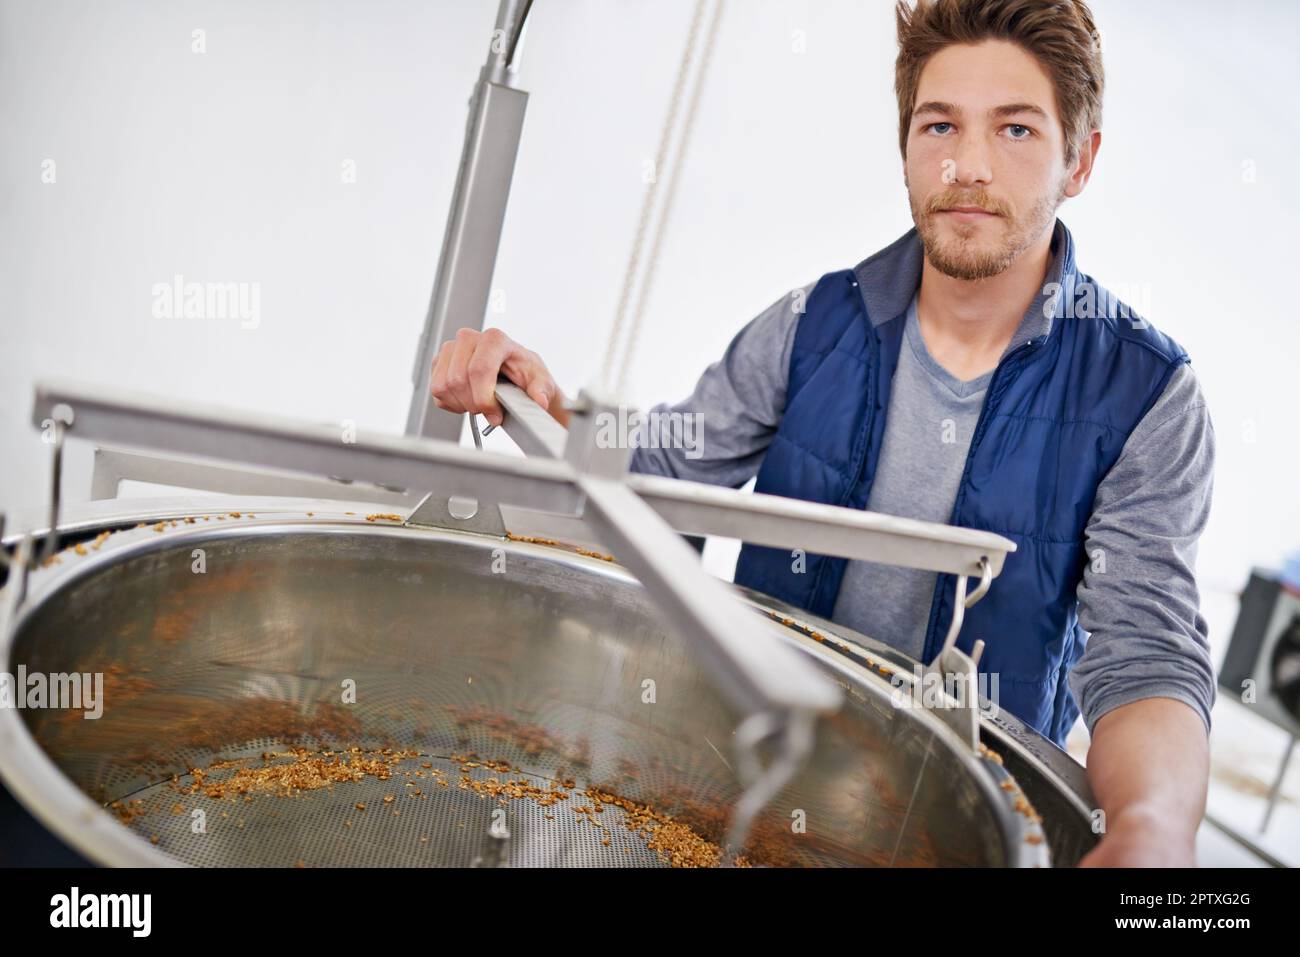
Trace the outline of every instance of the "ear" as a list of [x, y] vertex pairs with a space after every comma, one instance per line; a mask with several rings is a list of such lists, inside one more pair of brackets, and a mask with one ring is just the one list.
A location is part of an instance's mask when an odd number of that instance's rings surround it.
[[1084, 140], [1079, 149], [1078, 159], [1066, 182], [1065, 193], [1066, 197], [1074, 197], [1080, 194], [1089, 180], [1101, 145], [1102, 135], [1101, 130], [1093, 130]]

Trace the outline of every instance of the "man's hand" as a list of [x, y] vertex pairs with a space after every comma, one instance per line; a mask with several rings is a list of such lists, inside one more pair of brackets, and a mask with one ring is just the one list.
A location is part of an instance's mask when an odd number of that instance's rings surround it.
[[1163, 867], [1195, 867], [1195, 836], [1205, 809], [1209, 765], [1207, 732], [1201, 717], [1188, 705], [1177, 699], [1152, 697], [1114, 708], [1097, 721], [1088, 755], [1088, 776], [1105, 817], [1106, 830], [1099, 845], [1081, 859], [1080, 866]]
[[503, 374], [552, 415], [561, 425], [568, 426], [569, 413], [564, 408], [565, 398], [540, 357], [512, 340], [500, 329], [490, 328], [482, 332], [460, 329], [455, 338], [443, 343], [434, 361], [430, 383], [430, 391], [438, 408], [457, 413], [482, 413], [491, 425], [501, 425], [503, 412], [494, 395], [499, 374]]

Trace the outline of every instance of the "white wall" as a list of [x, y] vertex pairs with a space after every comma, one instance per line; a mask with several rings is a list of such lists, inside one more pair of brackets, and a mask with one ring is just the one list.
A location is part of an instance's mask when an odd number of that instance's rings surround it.
[[[436, 265], [471, 90], [495, 16], [495, 0], [423, 2], [3, 2], [0, 11], [0, 504], [9, 510], [44, 500], [48, 451], [28, 423], [33, 381], [54, 374], [397, 433], [404, 427], [412, 359]], [[1206, 584], [1237, 587], [1250, 567], [1300, 545], [1295, 373], [1300, 361], [1300, 331], [1286, 297], [1299, 205], [1286, 176], [1300, 146], [1289, 108], [1300, 79], [1293, 47], [1300, 15], [1289, 1], [1095, 0], [1109, 72], [1104, 145], [1093, 184], [1061, 214], [1078, 239], [1082, 265], [1108, 285], [1142, 284], [1154, 322], [1189, 348], [1210, 400], [1221, 447], [1215, 510], [1200, 562]], [[896, 143], [891, 5], [885, 0], [730, 0], [628, 396], [642, 406], [683, 395], [740, 325], [787, 289], [858, 261], [910, 228]], [[692, 7], [690, 0], [536, 0], [518, 82], [532, 94], [496, 279], [508, 307], [490, 320], [543, 353], [567, 390], [593, 378], [601, 365], [641, 199], [643, 161], [653, 154]], [[179, 273], [192, 280], [260, 283], [262, 320], [255, 330], [231, 321], [154, 319], [151, 287]], [[88, 449], [74, 446], [65, 489], [76, 500], [89, 490]], [[207, 53], [191, 53], [191, 30], [205, 29]], [[343, 160], [356, 160], [357, 183], [340, 182]], [[57, 182], [41, 183], [44, 160], [57, 162]], [[804, 31], [806, 53], [793, 53], [795, 31]]]

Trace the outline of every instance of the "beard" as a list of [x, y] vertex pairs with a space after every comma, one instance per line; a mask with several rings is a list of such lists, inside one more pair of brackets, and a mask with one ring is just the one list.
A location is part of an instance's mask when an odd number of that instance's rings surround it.
[[[993, 197], [981, 188], [968, 192], [951, 185], [925, 201], [918, 200], [908, 187], [909, 204], [927, 259], [939, 272], [954, 278], [966, 280], [988, 278], [1002, 273], [1036, 240], [1054, 219], [1056, 211], [1065, 198], [1065, 182], [1055, 192], [1039, 196], [1026, 213], [1018, 216], [1008, 203]], [[1000, 217], [996, 222], [951, 224], [949, 229], [957, 235], [943, 236], [937, 217], [941, 210], [954, 206], [976, 206]], [[1000, 224], [1003, 230], [1002, 237], [991, 242], [981, 236], [981, 229], [993, 230]]]

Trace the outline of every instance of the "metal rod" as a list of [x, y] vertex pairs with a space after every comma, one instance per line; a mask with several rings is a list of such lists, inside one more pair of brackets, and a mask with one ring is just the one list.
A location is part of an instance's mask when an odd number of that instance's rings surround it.
[[1005, 556], [1016, 549], [1015, 542], [991, 533], [758, 493], [746, 495], [730, 489], [650, 475], [628, 475], [626, 483], [672, 526], [684, 534], [718, 535], [777, 548], [798, 548], [807, 553], [823, 554], [962, 575], [982, 575], [985, 560], [991, 575], [1000, 573]]
[[503, 411], [502, 427], [519, 448], [528, 455], [562, 460], [568, 432], [554, 418], [519, 387], [507, 381], [502, 380], [497, 383], [495, 391], [496, 397]]
[[51, 473], [51, 490], [49, 508], [48, 532], [45, 539], [41, 558], [48, 559], [58, 551], [58, 522], [61, 500], [62, 454], [66, 429], [72, 417], [61, 414], [62, 410], [55, 408], [50, 411], [54, 434]]
[[1281, 793], [1281, 789], [1286, 775], [1297, 738], [1296, 734], [1290, 734], [1278, 771], [1271, 788], [1264, 817], [1259, 829], [1261, 834], [1266, 832], [1276, 805]]
[[751, 614], [722, 582], [704, 572], [694, 551], [657, 516], [634, 492], [617, 480], [581, 475], [578, 482], [586, 496], [585, 516], [613, 552], [661, 604], [665, 617], [699, 649], [711, 676], [734, 706], [748, 715], [776, 707], [790, 710], [831, 711], [839, 704], [839, 689], [796, 651], [780, 642], [760, 639], [752, 625]]
[[500, 243], [507, 203], [520, 143], [528, 94], [512, 86], [518, 42], [529, 4], [516, 0], [501, 0], [488, 57], [472, 92], [464, 144], [444, 234], [435, 282], [412, 373], [413, 388], [405, 433], [458, 442], [462, 425], [461, 416], [436, 408], [429, 391], [433, 359], [443, 342], [453, 337], [460, 328], [482, 329], [491, 291], [491, 283]]
[[318, 477], [332, 475], [404, 489], [437, 488], [441, 494], [510, 501], [515, 506], [571, 515], [580, 513], [581, 497], [573, 482], [573, 470], [562, 462], [522, 458], [460, 448], [452, 444], [405, 436], [345, 435], [335, 428], [278, 417], [209, 407], [161, 396], [48, 381], [37, 386], [33, 419], [39, 426], [56, 404], [65, 403], [77, 413], [69, 434], [73, 437], [312, 474]]
[[173, 456], [165, 457], [113, 448], [97, 447], [94, 454], [91, 500], [97, 501], [116, 498], [121, 481], [136, 481], [187, 489], [218, 491], [234, 495], [270, 496], [326, 499], [356, 502], [362, 501], [398, 506], [414, 506], [420, 497], [413, 493], [374, 485], [308, 476], [293, 472], [214, 464]]
[[[627, 474], [623, 481], [673, 528], [683, 534], [724, 536], [757, 544], [961, 575], [981, 576], [981, 584], [966, 602], [967, 607], [985, 593], [992, 578], [1001, 572], [1006, 554], [1017, 550], [1014, 542], [997, 534], [763, 494], [746, 495], [731, 489], [643, 474]], [[519, 387], [501, 380], [495, 392], [504, 413], [502, 425], [512, 440], [529, 455], [563, 458], [568, 432]]]
[[1204, 816], [1205, 822], [1212, 826], [1225, 836], [1264, 862], [1267, 866], [1275, 868], [1288, 868], [1289, 865], [1244, 835], [1212, 813], [1208, 812]]

